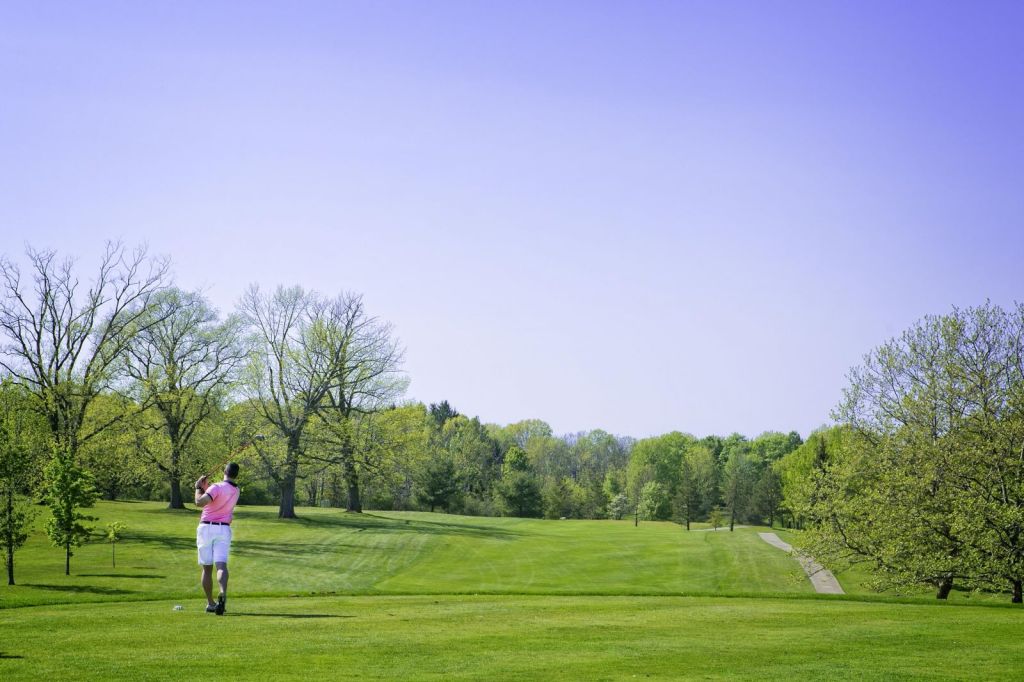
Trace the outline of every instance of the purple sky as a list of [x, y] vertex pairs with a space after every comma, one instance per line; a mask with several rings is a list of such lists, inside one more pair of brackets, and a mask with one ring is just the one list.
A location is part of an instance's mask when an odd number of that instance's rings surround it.
[[541, 417], [559, 433], [595, 428], [641, 437], [677, 429], [699, 434], [796, 429], [804, 435], [828, 420], [850, 369], [868, 351], [924, 315], [991, 300], [1006, 307], [1024, 295], [1024, 3], [926, 2], [517, 2], [149, 2], [3, 3], [0, 8], [0, 221], [3, 252], [19, 256], [25, 242], [92, 259], [107, 237], [142, 242], [173, 258], [179, 286], [204, 289], [219, 308], [229, 311], [248, 282], [363, 292], [370, 311], [392, 322], [407, 351], [411, 397], [432, 403], [446, 398], [461, 411], [498, 423]]

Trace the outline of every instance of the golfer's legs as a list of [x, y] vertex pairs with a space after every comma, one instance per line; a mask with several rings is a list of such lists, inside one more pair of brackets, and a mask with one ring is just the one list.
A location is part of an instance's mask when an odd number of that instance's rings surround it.
[[213, 565], [202, 565], [202, 577], [201, 579], [203, 588], [209, 605], [213, 605], [215, 603], [213, 598], [212, 589], [213, 579], [212, 581]]
[[217, 578], [221, 593], [227, 595], [227, 590], [228, 578], [229, 574], [226, 562], [216, 562], [217, 574]]

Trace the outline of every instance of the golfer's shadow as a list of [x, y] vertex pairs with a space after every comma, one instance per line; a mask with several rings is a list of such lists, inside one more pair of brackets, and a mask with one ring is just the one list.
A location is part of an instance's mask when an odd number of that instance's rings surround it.
[[287, 618], [290, 619], [312, 619], [335, 618], [355, 618], [355, 616], [347, 615], [319, 614], [298, 614], [276, 613], [255, 613], [233, 612], [224, 613], [225, 616], [256, 617]]

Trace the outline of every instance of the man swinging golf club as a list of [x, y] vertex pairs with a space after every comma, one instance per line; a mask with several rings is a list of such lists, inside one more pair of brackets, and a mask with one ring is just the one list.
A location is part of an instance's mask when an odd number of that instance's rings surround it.
[[[206, 475], [197, 480], [195, 486], [195, 504], [203, 510], [197, 530], [198, 559], [202, 569], [202, 584], [208, 604], [205, 612], [223, 615], [226, 607], [228, 576], [227, 564], [232, 535], [230, 526], [234, 509], [239, 496], [239, 489], [235, 482], [240, 466], [234, 462], [229, 462], [224, 469], [224, 480], [211, 486]], [[217, 567], [217, 579], [220, 590], [217, 600], [213, 600], [213, 567]]]

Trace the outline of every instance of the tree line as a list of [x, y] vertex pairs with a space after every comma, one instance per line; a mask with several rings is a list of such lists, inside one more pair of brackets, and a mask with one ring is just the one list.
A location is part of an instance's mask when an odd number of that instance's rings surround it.
[[726, 508], [729, 521], [774, 520], [781, 503], [781, 484], [770, 465], [802, 442], [797, 434], [766, 434], [750, 442], [742, 436], [697, 438], [680, 432], [638, 441], [597, 430], [558, 437], [541, 419], [498, 426], [461, 414], [446, 401], [427, 405], [402, 400], [408, 381], [402, 369], [402, 350], [389, 324], [369, 314], [359, 294], [344, 292], [331, 298], [295, 285], [267, 291], [251, 285], [230, 315], [222, 318], [203, 295], [173, 286], [169, 261], [110, 242], [90, 280], [83, 284], [76, 260], [59, 258], [57, 252], [27, 249], [25, 270], [7, 257], [0, 259], [0, 369], [0, 527], [9, 580], [13, 584], [13, 557], [39, 500], [50, 508], [46, 533], [65, 553], [67, 573], [74, 548], [89, 538], [87, 510], [96, 499], [166, 499], [170, 508], [184, 508], [182, 486], [234, 458], [247, 467], [242, 502], [277, 505], [281, 518], [293, 518], [299, 505], [334, 506], [360, 513], [364, 506], [526, 517], [674, 519], [686, 524]]

